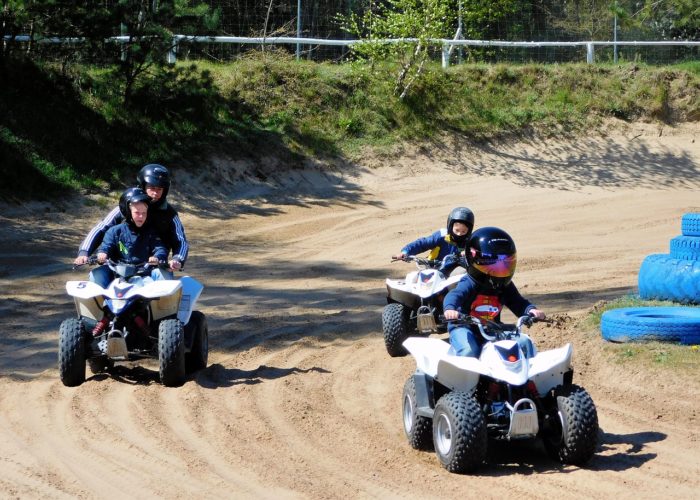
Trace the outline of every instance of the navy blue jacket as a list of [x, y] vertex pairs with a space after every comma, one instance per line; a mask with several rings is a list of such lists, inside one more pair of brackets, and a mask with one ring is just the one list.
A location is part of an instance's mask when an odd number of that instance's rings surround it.
[[446, 256], [452, 254], [459, 254], [463, 249], [458, 248], [452, 241], [450, 236], [447, 232], [447, 229], [443, 228], [434, 232], [429, 236], [420, 238], [405, 245], [401, 252], [407, 255], [415, 255], [430, 250], [432, 252], [427, 258], [441, 260]]
[[[500, 315], [503, 305], [507, 307], [518, 317], [525, 315], [532, 309], [537, 307], [521, 296], [513, 282], [497, 293], [477, 283], [470, 275], [465, 274], [454, 289], [447, 294], [443, 302], [443, 310], [455, 310], [461, 313], [493, 321], [500, 322]], [[450, 323], [448, 327], [450, 331], [460, 325], [454, 325]]]
[[[165, 202], [160, 206], [149, 206], [146, 225], [154, 227], [156, 232], [168, 250], [172, 250], [172, 258], [179, 261], [184, 265], [188, 255], [189, 246], [185, 235], [184, 228], [175, 209]], [[117, 206], [101, 222], [94, 226], [80, 245], [78, 255], [85, 256], [92, 254], [102, 241], [108, 229], [122, 223], [124, 219]]]
[[97, 252], [107, 254], [108, 258], [114, 261], [135, 264], [147, 262], [150, 256], [154, 256], [161, 260], [166, 260], [169, 252], [152, 228], [145, 225], [138, 229], [131, 224], [124, 222], [108, 229]]

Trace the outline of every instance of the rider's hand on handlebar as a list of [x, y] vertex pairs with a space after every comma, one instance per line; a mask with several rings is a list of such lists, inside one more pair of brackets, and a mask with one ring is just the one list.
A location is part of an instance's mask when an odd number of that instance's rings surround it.
[[406, 260], [407, 255], [404, 253], [398, 253], [400, 254], [393, 255], [392, 258], [394, 260]]
[[154, 256], [150, 256], [152, 257], [149, 257], [148, 262], [149, 264], [156, 265], [156, 267], [159, 263], [160, 262], [158, 258]]
[[528, 313], [529, 315], [538, 320], [543, 320], [547, 317], [546, 316], [544, 312], [538, 309], [531, 309]]
[[459, 318], [460, 314], [458, 311], [454, 310], [445, 310], [444, 313], [445, 320], [455, 320]]
[[97, 254], [97, 262], [101, 264], [105, 263], [107, 260], [107, 254], [102, 252], [101, 252]]
[[180, 270], [182, 268], [182, 264], [179, 260], [173, 259], [169, 261], [169, 266], [172, 271]]
[[82, 255], [77, 257], [74, 261], [74, 265], [76, 266], [80, 266], [84, 265], [88, 263], [89, 257], [85, 255]]

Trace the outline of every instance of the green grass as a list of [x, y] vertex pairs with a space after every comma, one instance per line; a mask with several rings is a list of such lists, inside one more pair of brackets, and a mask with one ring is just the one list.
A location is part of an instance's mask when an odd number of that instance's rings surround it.
[[690, 346], [656, 342], [651, 342], [644, 344], [606, 344], [605, 350], [614, 362], [635, 367], [639, 369], [649, 369], [672, 372], [678, 371], [695, 378], [700, 375], [700, 347], [696, 345]]
[[[76, 191], [104, 191], [129, 185], [135, 169], [150, 161], [195, 168], [213, 152], [243, 160], [275, 155], [291, 168], [303, 166], [308, 158], [329, 157], [356, 160], [365, 150], [390, 151], [406, 142], [417, 143], [439, 139], [443, 133], [462, 135], [476, 141], [505, 137], [526, 130], [542, 134], [587, 133], [605, 118], [668, 122], [700, 119], [700, 64], [690, 63], [666, 67], [649, 67], [637, 64], [579, 64], [547, 65], [463, 64], [443, 70], [436, 62], [427, 65], [424, 78], [416, 83], [406, 100], [398, 99], [393, 90], [398, 68], [393, 64], [340, 64], [294, 61], [293, 57], [273, 52], [255, 53], [231, 63], [180, 63], [145, 74], [128, 103], [122, 101], [123, 88], [113, 69], [74, 65], [67, 74], [52, 66], [39, 66], [25, 61], [11, 66], [0, 104], [0, 126], [5, 130], [0, 146], [7, 154], [11, 170], [20, 175], [10, 192], [15, 199]], [[22, 182], [23, 171], [33, 176], [33, 182]], [[8, 196], [7, 186], [0, 186], [0, 196]], [[37, 190], [41, 186], [52, 186], [56, 189]]]
[[[673, 343], [651, 342], [644, 343], [605, 343], [604, 350], [610, 357], [613, 362], [625, 365], [635, 369], [675, 372], [681, 372], [692, 377], [700, 377], [700, 345], [682, 345]], [[634, 295], [628, 295], [612, 301], [597, 304], [583, 321], [581, 326], [593, 336], [600, 337], [600, 324], [602, 314], [608, 310], [631, 307], [669, 307], [680, 306], [676, 303], [668, 301], [643, 300]]]

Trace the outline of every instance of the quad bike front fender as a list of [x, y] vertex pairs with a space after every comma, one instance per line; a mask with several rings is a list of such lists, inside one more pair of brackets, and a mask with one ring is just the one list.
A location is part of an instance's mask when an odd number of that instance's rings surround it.
[[567, 343], [564, 347], [540, 352], [530, 360], [529, 374], [530, 378], [535, 384], [540, 394], [545, 394], [555, 387], [564, 384], [565, 378], [571, 371], [571, 363], [573, 348], [571, 343]]
[[203, 285], [195, 279], [189, 276], [183, 276], [179, 281], [182, 285], [182, 295], [180, 299], [177, 315], [177, 318], [185, 325], [188, 323], [192, 312], [195, 308], [196, 303], [203, 289]]

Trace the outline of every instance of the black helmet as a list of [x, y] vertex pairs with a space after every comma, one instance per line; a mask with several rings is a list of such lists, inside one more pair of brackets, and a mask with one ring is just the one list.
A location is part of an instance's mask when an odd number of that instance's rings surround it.
[[128, 223], [132, 223], [133, 221], [130, 208], [130, 204], [137, 202], [145, 202], [146, 204], [150, 204], [150, 198], [141, 188], [133, 187], [124, 191], [121, 196], [119, 202], [119, 208], [122, 215]]
[[[447, 232], [455, 243], [460, 247], [464, 247], [471, 235], [474, 225], [475, 218], [473, 213], [469, 208], [463, 207], [457, 207], [452, 210], [449, 215], [447, 221]], [[468, 230], [466, 235], [458, 236], [453, 233], [453, 226], [455, 222], [462, 222], [467, 226]]]
[[137, 183], [140, 188], [145, 191], [147, 185], [163, 188], [163, 193], [157, 204], [164, 203], [170, 187], [171, 181], [170, 173], [166, 167], [162, 165], [153, 163], [154, 164], [148, 164], [141, 168], [141, 169], [137, 175]]
[[517, 260], [517, 254], [515, 244], [512, 238], [504, 230], [494, 227], [483, 227], [474, 231], [469, 242], [469, 249], [467, 250], [468, 274], [479, 283], [487, 286], [496, 291], [504, 289], [511, 281], [515, 271]]

